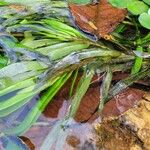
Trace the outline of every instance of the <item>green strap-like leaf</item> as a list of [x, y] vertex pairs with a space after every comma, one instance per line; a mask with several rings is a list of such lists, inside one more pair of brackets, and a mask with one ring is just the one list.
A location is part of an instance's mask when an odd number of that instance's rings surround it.
[[87, 89], [88, 89], [92, 78], [94, 74], [94, 71], [92, 70], [88, 71], [90, 72], [85, 73], [85, 76], [84, 74], [82, 78], [81, 78], [79, 83], [78, 84], [77, 90], [72, 100], [71, 105], [70, 111], [68, 116], [69, 118], [73, 118], [75, 115], [77, 111], [77, 110], [79, 107], [81, 100], [87, 91]]
[[112, 76], [112, 71], [110, 67], [108, 65], [106, 68], [106, 74], [103, 80], [103, 82], [100, 88], [100, 100], [99, 111], [100, 113], [103, 109], [103, 108], [108, 96], [109, 90], [111, 84], [112, 78], [113, 74]]
[[70, 74], [65, 74], [58, 79], [47, 91], [41, 98], [41, 99], [37, 101], [37, 103], [32, 109], [22, 122], [17, 127], [13, 128], [9, 128], [3, 131], [6, 135], [20, 135], [22, 134], [30, 128], [36, 121], [40, 115], [43, 110], [44, 110], [47, 105], [52, 99], [55, 95], [68, 79], [71, 75], [73, 73], [68, 73]]
[[83, 5], [84, 3], [84, 5], [89, 4], [93, 3], [92, 2], [92, 0], [69, 0], [70, 3], [79, 4]]

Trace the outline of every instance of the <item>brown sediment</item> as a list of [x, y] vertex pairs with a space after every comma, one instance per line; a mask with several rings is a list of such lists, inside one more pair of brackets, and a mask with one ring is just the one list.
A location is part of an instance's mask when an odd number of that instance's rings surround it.
[[17, 11], [17, 12], [21, 12], [26, 10], [26, 6], [22, 5], [12, 4], [11, 3], [8, 7]]
[[103, 111], [103, 115], [106, 117], [111, 116], [117, 116], [123, 113], [137, 104], [140, 99], [141, 101], [141, 99], [143, 96], [145, 92], [141, 90], [130, 88], [127, 89], [117, 95], [105, 105], [105, 107]]

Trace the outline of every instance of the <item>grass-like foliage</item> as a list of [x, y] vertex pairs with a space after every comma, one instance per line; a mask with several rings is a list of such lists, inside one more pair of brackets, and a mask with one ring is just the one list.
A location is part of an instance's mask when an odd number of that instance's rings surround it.
[[[104, 73], [104, 79], [100, 90], [101, 100], [99, 110], [101, 112], [106, 102], [108, 102], [110, 98], [129, 86], [134, 82], [150, 75], [149, 56], [150, 35], [147, 25], [143, 25], [142, 19], [147, 17], [141, 15], [148, 15], [146, 11], [149, 9], [149, 2], [145, 1], [141, 1], [143, 8], [139, 13], [137, 8], [132, 8], [133, 2], [130, 7], [123, 3], [120, 4], [119, 1], [110, 1], [114, 6], [126, 8], [127, 7], [132, 14], [121, 24], [117, 28], [112, 34], [112, 37], [110, 41], [103, 40], [95, 41], [91, 40], [87, 35], [72, 27], [67, 19], [68, 12], [67, 7], [67, 3], [63, 1], [43, 1], [40, 2], [45, 8], [42, 13], [36, 8], [31, 5], [29, 1], [16, 1], [7, 0], [3, 1], [0, 1], [0, 11], [4, 12], [0, 16], [1, 27], [0, 42], [0, 120], [3, 125], [1, 132], [5, 135], [21, 135], [29, 129], [37, 120], [49, 102], [51, 102], [53, 98], [69, 78], [73, 78], [73, 80], [70, 92], [71, 100], [71, 105], [70, 110], [64, 120], [60, 121], [53, 132], [60, 128], [61, 124], [67, 124], [75, 115], [81, 100], [91, 83], [92, 78], [96, 72], [100, 73]], [[119, 82], [112, 87], [111, 84], [113, 73], [117, 71], [128, 71], [132, 74], [127, 78]], [[27, 105], [29, 105], [38, 94], [40, 94], [39, 98], [27, 113], [23, 117], [21, 121], [17, 120], [20, 113]], [[16, 10], [9, 6], [15, 4], [27, 7], [18, 14]], [[135, 34], [130, 37], [127, 37], [123, 34], [131, 28], [133, 28]], [[83, 74], [76, 89], [73, 88], [77, 77]], [[7, 126], [6, 122], [7, 118], [15, 118]], [[7, 143], [12, 143], [12, 138], [7, 138]], [[148, 32], [142, 32], [144, 27], [146, 27]], [[140, 15], [138, 23], [137, 21], [138, 17], [133, 15]], [[44, 149], [48, 146], [47, 145], [43, 145]], [[49, 8], [50, 4], [52, 4], [50, 10]], [[57, 135], [56, 138], [51, 143], [55, 142]], [[49, 140], [50, 135], [46, 141]], [[5, 9], [9, 11], [3, 11]]]

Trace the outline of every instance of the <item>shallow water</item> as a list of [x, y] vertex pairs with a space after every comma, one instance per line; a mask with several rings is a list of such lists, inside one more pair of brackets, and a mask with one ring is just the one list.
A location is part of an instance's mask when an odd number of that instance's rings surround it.
[[[96, 139], [95, 137], [97, 136], [95, 132], [95, 123], [97, 123], [97, 119], [99, 115], [97, 114], [96, 109], [98, 107], [99, 101], [99, 87], [95, 85], [96, 86], [92, 85], [89, 89], [81, 103], [79, 109], [75, 118], [76, 121], [72, 122], [69, 128], [69, 132], [64, 145], [63, 149], [68, 150], [72, 149], [73, 150], [84, 149], [86, 150], [86, 146], [90, 147], [95, 150], [96, 148]], [[50, 131], [52, 131], [55, 126], [56, 126], [57, 122], [64, 118], [64, 117], [68, 110], [69, 106], [69, 101], [65, 99], [68, 97], [68, 92], [66, 88], [64, 87], [54, 99], [54, 101], [48, 105], [44, 112], [40, 117], [35, 125], [26, 132], [23, 136], [29, 138], [27, 139], [31, 141], [30, 147], [31, 145], [33, 150], [34, 149], [38, 150], [44, 141]], [[117, 96], [108, 103], [107, 103], [105, 108], [103, 112], [103, 117], [106, 116], [117, 116], [130, 108], [136, 104], [141, 98], [144, 93], [143, 91], [135, 89], [128, 88], [127, 90]], [[81, 123], [81, 122], [85, 122], [86, 123]], [[68, 87], [68, 85], [65, 86]]]
[[[18, 147], [20, 142], [22, 150], [28, 149], [21, 139], [29, 146], [31, 150], [48, 150], [46, 149], [55, 150], [95, 150], [100, 148], [97, 145], [98, 133], [96, 133], [95, 128], [95, 124], [99, 124], [104, 117], [110, 117], [119, 116], [132, 107], [136, 105], [138, 101], [143, 97], [144, 91], [133, 88], [127, 88], [122, 92], [114, 97], [111, 101], [107, 103], [100, 117], [98, 110], [100, 99], [100, 89], [101, 79], [97, 79], [95, 76], [95, 80], [92, 83], [90, 87], [82, 100], [79, 108], [74, 119], [65, 117], [70, 107], [70, 97], [68, 97], [70, 83], [68, 82], [66, 86], [57, 94], [51, 103], [50, 102], [42, 114], [41, 113], [41, 109], [37, 108], [36, 110], [38, 115], [33, 118], [31, 118], [27, 121], [31, 121], [31, 125], [39, 114], [40, 116], [34, 125], [27, 130], [20, 138], [16, 135], [12, 135], [6, 136], [0, 135], [0, 150], [5, 149], [7, 145], [11, 147], [11, 144], [14, 143], [14, 150]], [[20, 127], [18, 133], [18, 134], [25, 130], [20, 126], [22, 122], [25, 124], [29, 122], [24, 121], [25, 117], [31, 112], [33, 113], [29, 114], [34, 116], [34, 112], [32, 108], [36, 105], [41, 95], [37, 95], [28, 103], [16, 111], [5, 117], [0, 120], [0, 130], [1, 132], [5, 131], [9, 134], [11, 130], [15, 127]], [[84, 24], [86, 28], [83, 28], [85, 34], [93, 41], [97, 41], [97, 36], [93, 35], [93, 29], [97, 31], [97, 29], [94, 23], [89, 20], [96, 16], [94, 11], [87, 16], [86, 14], [89, 7], [91, 12], [91, 10], [98, 6], [94, 6], [88, 7], [85, 13], [80, 7], [74, 9], [80, 9], [80, 13], [77, 13], [75, 19], [73, 16], [69, 17], [71, 23], [76, 27], [76, 23], [73, 21], [78, 21], [79, 24]], [[75, 64], [79, 63], [79, 59], [73, 54], [56, 64], [56, 70], [60, 68], [64, 65], [68, 65]], [[45, 18], [48, 18], [50, 11], [53, 11], [51, 6], [41, 6], [38, 4], [33, 7], [29, 12], [30, 13], [34, 11], [40, 14], [46, 13]], [[68, 20], [70, 13], [68, 9], [62, 9], [58, 7], [56, 12], [54, 12], [55, 17], [66, 16]], [[24, 7], [20, 7], [16, 5], [10, 6], [10, 10], [14, 9], [13, 13], [20, 12], [20, 14], [28, 15]], [[5, 100], [17, 94], [18, 90], [16, 92], [0, 97], [1, 100]], [[3, 24], [6, 25], [10, 25], [16, 21], [16, 18], [11, 19], [13, 20], [9, 19]], [[25, 30], [25, 27], [20, 30]], [[64, 7], [68, 7], [65, 4]], [[85, 16], [82, 15], [82, 11], [83, 13]], [[5, 13], [3, 11], [3, 16]], [[81, 28], [80, 26], [77, 27]], [[115, 79], [118, 80], [118, 78]]]

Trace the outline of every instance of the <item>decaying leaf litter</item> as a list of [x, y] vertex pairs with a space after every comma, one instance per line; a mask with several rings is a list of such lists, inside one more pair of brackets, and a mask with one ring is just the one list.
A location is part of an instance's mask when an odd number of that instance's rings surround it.
[[[101, 100], [100, 111], [107, 101], [138, 80], [149, 76], [150, 72], [149, 67], [149, 31], [144, 28], [148, 28], [148, 24], [142, 24], [140, 18], [138, 18], [141, 26], [136, 22], [137, 18], [131, 15], [133, 11], [129, 12], [130, 5], [126, 7], [116, 8], [115, 0], [109, 4], [106, 0], [102, 0], [97, 4], [82, 6], [69, 3], [69, 7], [72, 14], [69, 18], [74, 19], [76, 26], [83, 30], [82, 32], [68, 25], [73, 24], [68, 19], [69, 12], [67, 3], [63, 1], [54, 2], [49, 2], [45, 0], [44, 2], [38, 2], [34, 7], [29, 1], [23, 2], [13, 1], [1, 2], [1, 10], [2, 14], [1, 18], [2, 28], [1, 38], [0, 42], [1, 46], [2, 63], [0, 73], [2, 74], [1, 83], [1, 109], [0, 107], [2, 129], [4, 136], [2, 137], [9, 147], [13, 143], [15, 147], [21, 141], [16, 137], [10, 137], [16, 135], [21, 135], [29, 129], [37, 120], [48, 104], [59, 90], [69, 78], [73, 78], [70, 93], [70, 108], [67, 112], [65, 117], [56, 123], [54, 127], [50, 132], [41, 148], [52, 148], [55, 141], [57, 150], [63, 147], [63, 142], [67, 136], [67, 132], [72, 128], [72, 117], [75, 116], [82, 99], [88, 88], [92, 86], [94, 74], [98, 75], [97, 82], [102, 82], [101, 91]], [[115, 72], [125, 72], [129, 73], [132, 67], [131, 75], [124, 79], [118, 82], [113, 86], [114, 82], [112, 76]], [[77, 85], [75, 87], [76, 77], [82, 75], [82, 77]], [[50, 138], [56, 130], [59, 135], [55, 134], [54, 138]], [[26, 145], [21, 145], [21, 149], [26, 149]], [[40, 96], [36, 95], [44, 90]], [[144, 8], [149, 6], [144, 3]], [[146, 13], [144, 9], [142, 13]], [[94, 13], [86, 13], [92, 11]], [[95, 111], [99, 108], [96, 107], [94, 113]], [[51, 5], [46, 4], [51, 3]], [[125, 33], [130, 33], [129, 35]]]
[[79, 25], [80, 28], [91, 33], [95, 33], [99, 38], [104, 37], [108, 35], [113, 31], [120, 22], [122, 22], [127, 14], [127, 11], [124, 9], [120, 9], [113, 7], [111, 7], [113, 6], [106, 1], [108, 0], [102, 0], [97, 4], [99, 5], [92, 5], [94, 6], [88, 5], [83, 6], [77, 5], [70, 5], [70, 8], [72, 13], [75, 17], [75, 18], [77, 25]]

